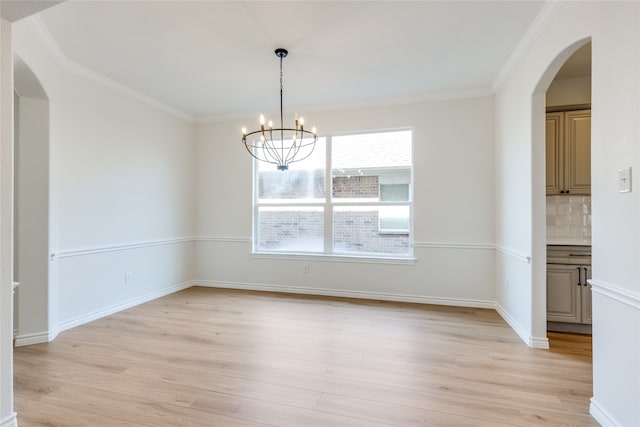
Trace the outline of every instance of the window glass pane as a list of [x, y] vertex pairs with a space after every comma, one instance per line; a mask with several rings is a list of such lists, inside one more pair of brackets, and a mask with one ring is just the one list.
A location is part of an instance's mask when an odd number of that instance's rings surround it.
[[332, 179], [333, 185], [333, 198], [338, 198], [344, 201], [354, 200], [363, 201], [379, 201], [379, 183], [378, 176], [371, 176], [357, 175], [353, 176], [349, 175], [334, 174]]
[[409, 206], [379, 206], [379, 229], [381, 232], [392, 233], [408, 233], [410, 225], [410, 211]]
[[[410, 244], [408, 231], [403, 233], [386, 233], [379, 230], [380, 210], [387, 207], [371, 206], [336, 206], [334, 210], [333, 221], [334, 232], [333, 241], [334, 252], [360, 254], [385, 254], [406, 255], [410, 254]], [[408, 207], [399, 207], [406, 208], [408, 214]]]
[[292, 252], [322, 252], [324, 247], [324, 209], [320, 207], [286, 207], [259, 207], [257, 250]]
[[380, 201], [409, 201], [409, 184], [380, 184]]
[[332, 138], [332, 197], [344, 202], [353, 201], [381, 201], [380, 184], [410, 184], [412, 157], [412, 146], [411, 131], [396, 131], [356, 135], [338, 136]]
[[326, 151], [324, 138], [319, 138], [311, 156], [300, 162], [291, 163], [288, 170], [284, 171], [277, 170], [275, 165], [263, 162], [257, 162], [258, 182], [257, 196], [259, 202], [276, 203], [288, 201], [302, 202], [306, 201], [313, 202], [323, 202], [325, 197], [325, 167]]

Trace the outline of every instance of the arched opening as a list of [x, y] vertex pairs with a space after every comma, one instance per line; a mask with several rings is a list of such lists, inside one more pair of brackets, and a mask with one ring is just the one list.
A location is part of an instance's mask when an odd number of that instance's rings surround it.
[[547, 332], [547, 195], [546, 121], [547, 105], [547, 93], [553, 81], [562, 67], [571, 56], [590, 42], [590, 38], [585, 38], [574, 43], [563, 50], [548, 67], [538, 83], [532, 97], [532, 130], [533, 134], [532, 155], [532, 265], [532, 331], [534, 336], [546, 336]]
[[14, 282], [20, 283], [16, 289], [14, 307], [14, 339], [17, 346], [49, 341], [50, 321], [49, 262], [49, 100], [39, 80], [25, 62], [14, 54], [14, 253]]

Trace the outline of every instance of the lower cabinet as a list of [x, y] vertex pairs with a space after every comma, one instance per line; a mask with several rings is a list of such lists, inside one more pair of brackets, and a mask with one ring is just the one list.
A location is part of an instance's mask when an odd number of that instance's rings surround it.
[[586, 281], [591, 278], [591, 266], [587, 265], [553, 264], [547, 264], [547, 322], [554, 322], [572, 323], [583, 324], [592, 324], [591, 303], [591, 286]]
[[592, 286], [586, 282], [592, 278], [591, 266], [585, 266], [584, 274], [583, 278], [584, 282], [583, 284], [582, 301], [582, 323], [592, 325]]

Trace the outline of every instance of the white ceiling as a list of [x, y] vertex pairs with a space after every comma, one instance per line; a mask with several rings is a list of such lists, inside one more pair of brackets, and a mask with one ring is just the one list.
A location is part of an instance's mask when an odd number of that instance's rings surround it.
[[376, 102], [382, 99], [415, 99], [449, 92], [488, 91], [542, 8], [544, 1], [476, 1], [302, 1], [298, 2], [244, 1], [67, 1], [43, 11], [39, 16], [65, 59], [195, 118], [226, 117], [275, 109], [278, 105], [279, 83], [278, 60], [272, 51], [279, 46], [288, 49], [290, 54], [284, 61], [285, 110], [347, 104]]
[[11, 22], [14, 22], [53, 6], [63, 1], [64, 0], [0, 0], [0, 15], [5, 19]]

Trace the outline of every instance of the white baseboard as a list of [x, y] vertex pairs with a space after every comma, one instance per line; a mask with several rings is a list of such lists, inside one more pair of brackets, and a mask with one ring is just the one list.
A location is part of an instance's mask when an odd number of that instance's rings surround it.
[[549, 342], [547, 337], [534, 337], [528, 334], [515, 318], [512, 317], [500, 304], [496, 302], [495, 307], [496, 310], [507, 323], [519, 336], [526, 344], [528, 346], [532, 348], [549, 349]]
[[231, 282], [222, 282], [207, 280], [196, 280], [192, 282], [193, 286], [211, 287], [218, 288], [263, 291], [285, 293], [304, 294], [324, 296], [341, 297], [376, 300], [441, 305], [494, 309], [495, 305], [494, 301], [435, 297], [431, 297], [401, 294], [396, 294], [334, 289], [304, 287], [277, 285]]
[[532, 348], [545, 349], [549, 349], [549, 341], [547, 337], [530, 337], [528, 342], [526, 342], [528, 346]]
[[17, 419], [17, 415], [15, 412], [1, 420], [0, 421], [0, 427], [18, 427]]
[[17, 347], [35, 344], [45, 343], [50, 341], [50, 335], [51, 335], [49, 331], [45, 331], [43, 332], [19, 335], [16, 336], [14, 342], [14, 346]]
[[594, 419], [604, 427], [618, 427], [619, 425], [607, 411], [599, 405], [598, 401], [593, 397], [592, 397], [590, 401], [590, 413]]
[[56, 334], [50, 333], [55, 338], [58, 333], [92, 321], [138, 305], [179, 291], [191, 287], [194, 283], [190, 281], [172, 286], [137, 297], [112, 306], [89, 313], [60, 323], [54, 333]]

